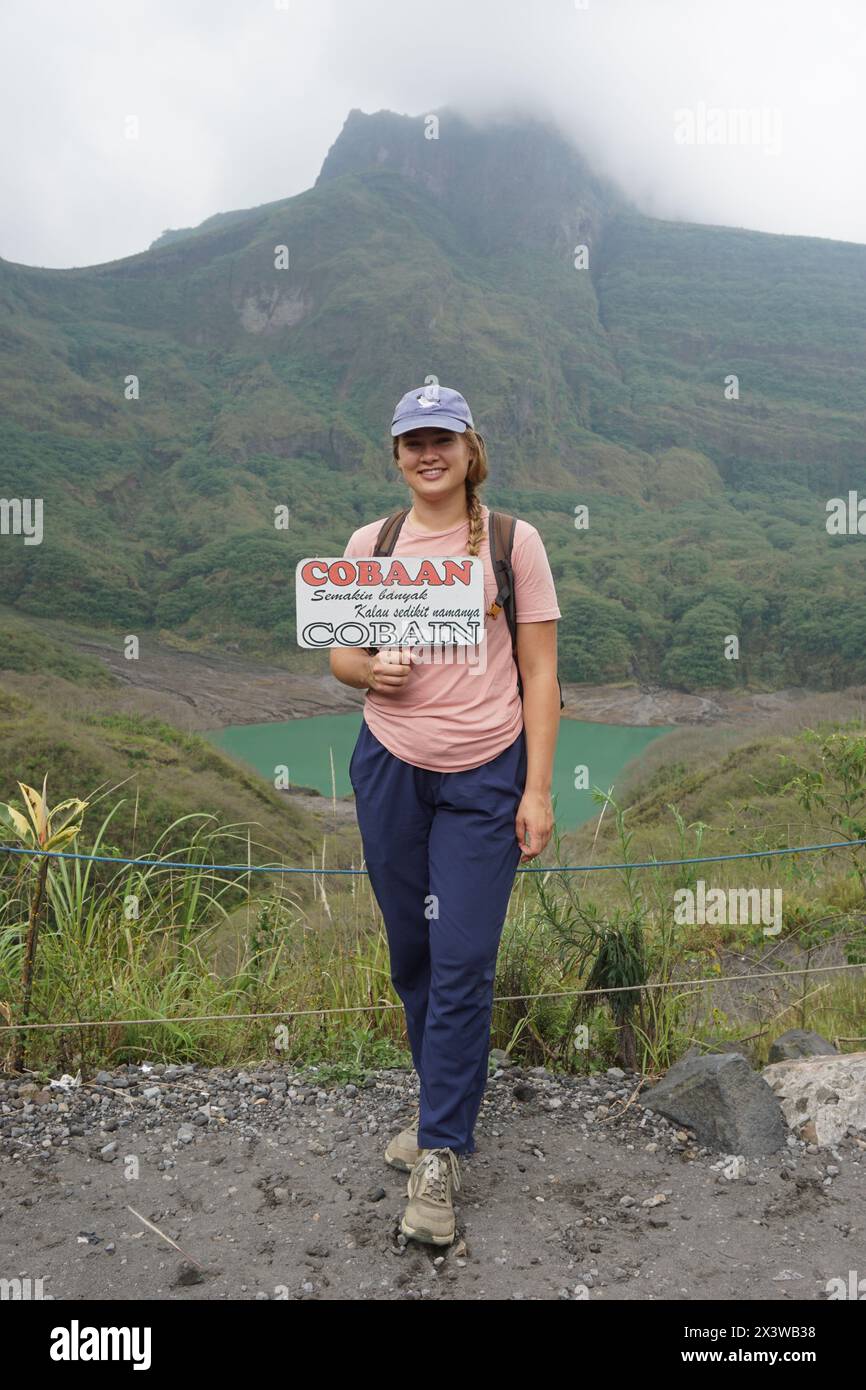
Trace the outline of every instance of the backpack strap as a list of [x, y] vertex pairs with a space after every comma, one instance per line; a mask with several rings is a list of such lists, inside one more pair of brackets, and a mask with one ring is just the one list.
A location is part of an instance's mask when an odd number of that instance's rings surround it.
[[[405, 507], [390, 514], [384, 521], [380, 529], [373, 552], [375, 556], [392, 554], [398, 536], [410, 508]], [[365, 649], [369, 655], [374, 655], [379, 651], [379, 647], [369, 647]]]
[[[489, 546], [491, 562], [498, 587], [496, 598], [488, 611], [490, 617], [495, 618], [504, 609], [512, 640], [512, 652], [517, 671], [517, 686], [521, 701], [523, 697], [523, 685], [517, 655], [517, 623], [515, 582], [511, 558], [516, 522], [516, 517], [489, 509]], [[557, 677], [560, 694], [560, 709], [564, 708], [561, 681], [557, 672]]]
[[381, 526], [373, 553], [375, 555], [391, 555], [393, 551], [398, 536], [410, 508], [406, 507], [392, 513], [385, 520]]
[[512, 621], [515, 605], [514, 584], [511, 557], [516, 521], [515, 517], [489, 509], [489, 534], [488, 539], [491, 563], [497, 583], [497, 592], [495, 600], [488, 611], [488, 615], [495, 618], [504, 607], [513, 639], [516, 643], [516, 635]]
[[523, 699], [523, 690], [517, 657], [516, 602], [514, 579], [511, 558], [516, 521], [516, 517], [491, 509], [489, 511], [488, 540], [491, 564], [497, 584], [496, 598], [487, 611], [488, 616], [495, 619], [504, 608], [511, 636], [513, 657], [517, 670], [517, 681], [519, 696]]

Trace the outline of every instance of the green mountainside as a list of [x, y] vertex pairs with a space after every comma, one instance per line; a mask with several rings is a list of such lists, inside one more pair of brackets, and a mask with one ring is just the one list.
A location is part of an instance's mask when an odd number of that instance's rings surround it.
[[[654, 680], [683, 687], [799, 683], [827, 689], [866, 679], [866, 581], [861, 537], [827, 535], [826, 502], [864, 484], [866, 376], [866, 246], [656, 220], [640, 215], [554, 129], [529, 122], [476, 128], [446, 109], [436, 139], [426, 139], [424, 119], [352, 111], [311, 189], [287, 200], [209, 217], [199, 228], [165, 232], [142, 254], [82, 270], [46, 270], [0, 261], [0, 498], [43, 498], [44, 535], [40, 545], [0, 534], [0, 600], [27, 614], [72, 618], [118, 632], [161, 631], [207, 647], [227, 644], [292, 665], [310, 660], [294, 643], [294, 566], [302, 555], [341, 553], [350, 532], [404, 501], [391, 457], [389, 423], [396, 398], [431, 373], [467, 394], [492, 463], [484, 498], [537, 524], [547, 545], [560, 600], [560, 674], [569, 681]], [[740, 661], [724, 661], [721, 642], [731, 632], [741, 640]], [[290, 507], [289, 528], [274, 529], [274, 508]], [[589, 504], [589, 529], [575, 529], [574, 511]], [[729, 375], [739, 378], [739, 399], [724, 398]], [[140, 399], [124, 398], [129, 377], [139, 379]], [[280, 246], [289, 247], [289, 269], [274, 268]], [[588, 268], [573, 266], [579, 245], [588, 247]]]

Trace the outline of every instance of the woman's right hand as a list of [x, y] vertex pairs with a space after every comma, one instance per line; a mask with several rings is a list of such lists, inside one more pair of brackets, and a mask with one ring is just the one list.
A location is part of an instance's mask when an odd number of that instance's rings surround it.
[[405, 689], [413, 664], [417, 659], [412, 648], [401, 648], [383, 648], [369, 658], [369, 687], [380, 694], [398, 694]]

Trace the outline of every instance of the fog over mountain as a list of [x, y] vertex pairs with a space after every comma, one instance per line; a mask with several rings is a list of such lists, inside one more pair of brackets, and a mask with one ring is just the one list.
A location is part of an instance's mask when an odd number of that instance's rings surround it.
[[866, 199], [862, 190], [866, 13], [857, 0], [841, 0], [818, 9], [804, 0], [700, 0], [552, 0], [531, 9], [515, 0], [447, 0], [415, 14], [397, 0], [279, 0], [251, 7], [230, 1], [88, 0], [70, 7], [59, 0], [8, 0], [0, 13], [3, 61], [0, 112], [7, 133], [2, 160], [4, 198], [0, 218], [0, 257], [23, 264], [60, 267], [96, 265], [141, 251], [166, 229], [197, 225], [212, 215], [289, 197], [311, 187], [349, 109], [420, 116], [447, 106], [476, 122], [551, 119], [598, 173], [617, 183], [644, 213], [663, 218], [866, 242]]

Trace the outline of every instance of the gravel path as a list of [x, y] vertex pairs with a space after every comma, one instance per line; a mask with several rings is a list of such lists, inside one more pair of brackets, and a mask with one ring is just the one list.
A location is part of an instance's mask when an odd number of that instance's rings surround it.
[[[382, 1151], [417, 1099], [416, 1073], [394, 1070], [375, 1073], [362, 1084], [322, 1089], [276, 1062], [248, 1070], [163, 1066], [122, 1068], [68, 1092], [0, 1078], [0, 1278], [42, 1278], [45, 1295], [77, 1299], [582, 1299], [596, 1300], [823, 1299], [828, 1279], [866, 1271], [866, 1140], [849, 1136], [833, 1151], [792, 1140], [788, 1151], [737, 1167], [630, 1100], [640, 1079], [614, 1070], [600, 1077], [555, 1079], [541, 1069], [502, 1068], [490, 1078], [476, 1132], [477, 1152], [462, 1162], [463, 1186], [456, 1198], [457, 1240], [444, 1250], [397, 1238], [407, 1177], [384, 1163]], [[179, 1245], [181, 1254], [145, 1224], [140, 1215]]]

